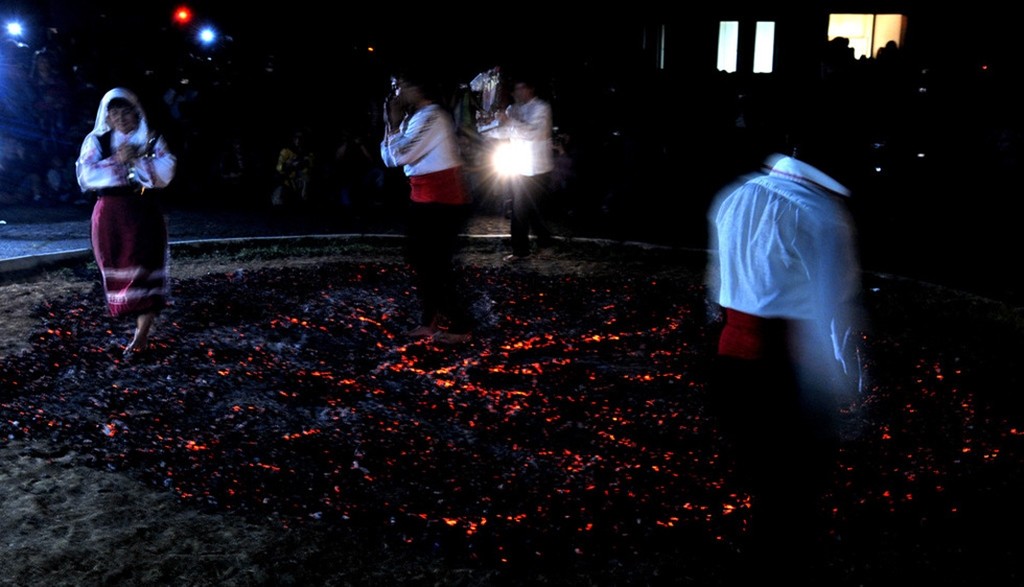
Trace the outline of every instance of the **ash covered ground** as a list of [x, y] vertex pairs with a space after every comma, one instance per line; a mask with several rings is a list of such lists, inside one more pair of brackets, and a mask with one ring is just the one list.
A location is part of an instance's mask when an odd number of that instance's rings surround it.
[[[404, 338], [418, 310], [409, 272], [393, 244], [350, 240], [317, 250], [271, 248], [183, 254], [172, 263], [172, 305], [157, 322], [151, 351], [122, 360], [131, 324], [106, 317], [94, 265], [65, 270], [65, 278], [83, 285], [33, 306], [25, 347], [0, 362], [0, 426], [3, 462], [33, 460], [32, 477], [18, 482], [29, 493], [46, 474], [49, 492], [74, 492], [77, 485], [120, 479], [116, 491], [163, 504], [124, 513], [126, 529], [106, 523], [119, 540], [46, 552], [28, 537], [54, 524], [88, 525], [81, 509], [109, 507], [99, 500], [81, 506], [70, 523], [36, 504], [30, 513], [7, 511], [25, 548], [9, 549], [4, 562], [15, 582], [126, 584], [250, 585], [395, 583], [414, 584], [726, 584], [745, 556], [750, 499], [736, 483], [713, 418], [704, 409], [716, 324], [708, 319], [702, 286], [703, 256], [692, 251], [579, 243], [513, 266], [500, 263], [501, 251], [485, 241], [469, 244], [460, 261], [477, 328], [470, 343], [453, 347]], [[898, 579], [956, 584], [1019, 584], [1019, 544], [1003, 539], [1024, 521], [1019, 500], [1023, 476], [1019, 312], [994, 302], [905, 280], [867, 275], [864, 300], [871, 319], [863, 339], [865, 391], [845, 408], [846, 433], [832, 489], [821, 505], [831, 519], [820, 564], [834, 585], [868, 585]], [[203, 559], [203, 544], [169, 558], [154, 540], [172, 544], [215, 525], [234, 556]], [[184, 513], [199, 516], [177, 530], [169, 526]]]

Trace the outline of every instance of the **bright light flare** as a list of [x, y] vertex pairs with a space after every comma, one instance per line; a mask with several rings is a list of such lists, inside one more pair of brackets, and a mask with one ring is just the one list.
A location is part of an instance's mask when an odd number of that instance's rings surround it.
[[506, 177], [522, 174], [523, 170], [528, 169], [531, 162], [531, 156], [529, 145], [524, 142], [505, 142], [496, 146], [493, 151], [491, 161], [492, 167], [498, 175]]
[[24, 34], [24, 30], [22, 24], [18, 22], [9, 22], [6, 26], [6, 30], [8, 34], [15, 37], [19, 37]]
[[198, 38], [200, 42], [206, 45], [211, 44], [216, 41], [217, 37], [216, 33], [213, 29], [209, 27], [204, 27], [198, 34]]
[[174, 10], [173, 17], [174, 21], [180, 25], [188, 24], [192, 20], [193, 14], [190, 8], [186, 6], [179, 6]]

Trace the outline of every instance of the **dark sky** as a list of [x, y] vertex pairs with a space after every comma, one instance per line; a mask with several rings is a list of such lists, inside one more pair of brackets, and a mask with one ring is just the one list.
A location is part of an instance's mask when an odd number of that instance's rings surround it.
[[[383, 5], [351, 10], [350, 5], [322, 0], [289, 0], [278, 3], [246, 3], [217, 0], [185, 1], [195, 14], [194, 26], [209, 23], [225, 35], [235, 50], [251, 55], [269, 51], [295, 55], [313, 64], [359, 52], [371, 45], [377, 49], [376, 60], [385, 65], [418, 62], [461, 76], [501, 63], [539, 69], [554, 69], [604, 57], [638, 44], [643, 21], [670, 22], [677, 39], [687, 22], [657, 14], [644, 14], [642, 20], [629, 16], [630, 11], [619, 6], [617, 19], [598, 18], [583, 23], [577, 17], [553, 15], [531, 21], [499, 14], [494, 6], [495, 16], [459, 14], [442, 5], [412, 12]], [[838, 11], [853, 11], [862, 5], [865, 11], [887, 12], [910, 6], [910, 35], [915, 41], [951, 58], [1016, 60], [1024, 56], [1016, 43], [1016, 25], [1003, 4], [982, 0], [954, 10], [919, 2], [834, 2]], [[167, 42], [152, 31], [179, 32], [170, 22], [174, 8], [183, 2], [167, 0], [9, 0], [0, 7], [0, 17], [26, 17], [36, 43], [41, 39], [39, 29], [43, 26], [125, 40], [128, 48], [153, 49], [152, 45]], [[720, 7], [708, 7], [729, 16], [728, 1]], [[700, 19], [715, 18], [701, 14]]]
[[[199, 60], [231, 58], [234, 67], [247, 71], [261, 71], [269, 55], [275, 55], [278, 69], [290, 71], [291, 80], [306, 86], [294, 90], [318, 94], [330, 87], [332, 101], [334, 92], [369, 92], [373, 97], [385, 92], [388, 74], [406, 66], [422, 67], [446, 83], [467, 83], [477, 74], [497, 64], [507, 71], [525, 70], [541, 78], [550, 73], [580, 75], [595, 79], [630, 73], [630, 52], [639, 50], [642, 25], [633, 17], [584, 24], [577, 19], [552, 17], [525, 24], [518, 18], [456, 15], [443, 6], [409, 13], [383, 5], [352, 11], [348, 6], [327, 1], [295, 0], [273, 4], [199, 0], [188, 2], [196, 17], [188, 30], [174, 26], [171, 16], [179, 1], [161, 0], [8, 0], [0, 10], [0, 17], [24, 16], [29, 26], [29, 44], [42, 44], [41, 27], [52, 26], [80, 38], [80, 48], [101, 43], [104, 47], [95, 66], [101, 85], [127, 83], [117, 78], [135, 62], [151, 62], [161, 69], [170, 67], [186, 53]], [[917, 9], [909, 15], [908, 41], [941, 57], [937, 60], [970, 66], [989, 61], [1008, 71], [1018, 71], [1024, 53], [1016, 45], [1015, 20], [1006, 17], [1006, 8], [987, 10], [984, 0], [967, 10]], [[692, 44], [697, 28], [706, 29], [713, 16], [703, 15], [687, 23], [648, 14], [650, 21], [670, 23], [670, 51], [683, 43]], [[220, 43], [205, 50], [193, 40], [198, 27], [208, 23], [222, 34]], [[668, 71], [683, 81], [691, 72], [690, 67], [677, 67]], [[844, 2], [845, 10], [862, 3]], [[875, 2], [876, 8], [898, 2]]]
[[[481, 71], [499, 63], [520, 64], [536, 69], [553, 68], [570, 59], [579, 59], [580, 52], [600, 50], [623, 40], [624, 34], [610, 34], [611, 24], [586, 24], [552, 18], [527, 23], [506, 17], [472, 19], [456, 14], [444, 19], [444, 11], [433, 8], [412, 13], [381, 7], [360, 8], [358, 14], [346, 5], [326, 1], [294, 0], [278, 3], [240, 3], [217, 0], [198, 0], [186, 3], [194, 12], [193, 28], [209, 23], [223, 35], [221, 43], [241, 54], [256, 55], [270, 52], [307, 61], [313, 66], [374, 47], [377, 61], [385, 66], [410, 64], [427, 66], [462, 76]], [[9, 18], [19, 15], [29, 23], [29, 44], [41, 43], [41, 27], [54, 26], [63, 32], [123, 43], [126, 50], [152, 51], [176, 33], [185, 37], [187, 32], [172, 24], [171, 16], [175, 7], [183, 3], [166, 0], [15, 0], [6, 4], [0, 15]], [[434, 18], [421, 18], [428, 13]]]

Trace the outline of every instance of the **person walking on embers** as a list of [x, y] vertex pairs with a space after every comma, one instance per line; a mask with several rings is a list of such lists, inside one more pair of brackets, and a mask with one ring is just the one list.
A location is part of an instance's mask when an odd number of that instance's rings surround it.
[[82, 191], [95, 191], [97, 197], [91, 220], [91, 240], [93, 252], [101, 274], [107, 307], [111, 316], [134, 316], [136, 320], [135, 334], [124, 350], [125, 357], [147, 348], [152, 325], [158, 314], [165, 308], [169, 291], [167, 269], [169, 247], [166, 221], [154, 190], [165, 188], [174, 177], [177, 162], [163, 137], [151, 130], [139, 99], [132, 91], [115, 87], [104, 95], [99, 106], [93, 130], [84, 139], [76, 165], [77, 180]]
[[710, 300], [725, 313], [718, 343], [712, 404], [734, 456], [738, 472], [752, 494], [751, 555], [747, 578], [769, 576], [777, 571], [793, 582], [814, 581], [817, 550], [825, 533], [820, 507], [838, 457], [841, 406], [854, 400], [860, 385], [859, 333], [863, 327], [860, 274], [853, 219], [844, 202], [851, 193], [850, 180], [856, 177], [856, 158], [850, 135], [812, 115], [795, 115], [787, 134], [785, 154], [769, 158], [767, 173], [746, 178], [719, 193], [709, 212], [711, 262], [708, 281]]
[[415, 338], [431, 337], [437, 342], [451, 344], [466, 342], [470, 339], [470, 321], [458, 289], [457, 278], [453, 263], [459, 240], [471, 211], [471, 198], [465, 183], [453, 119], [449, 113], [439, 105], [433, 85], [411, 73], [405, 73], [394, 78], [393, 89], [384, 107], [385, 135], [380, 146], [383, 163], [389, 167], [402, 167], [410, 186], [407, 222], [406, 257], [414, 272], [415, 285], [422, 306], [419, 326], [406, 334]]

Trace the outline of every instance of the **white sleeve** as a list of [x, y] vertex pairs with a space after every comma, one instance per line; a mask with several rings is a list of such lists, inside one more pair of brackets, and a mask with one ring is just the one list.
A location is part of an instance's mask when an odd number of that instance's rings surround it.
[[166, 142], [163, 137], [159, 137], [156, 142], [151, 153], [135, 160], [134, 167], [137, 181], [147, 188], [162, 188], [167, 186], [174, 177], [176, 166], [176, 158], [168, 149]]
[[128, 185], [127, 175], [128, 169], [116, 161], [114, 157], [102, 158], [100, 143], [97, 137], [91, 134], [84, 139], [76, 165], [76, 175], [80, 188], [85, 191], [103, 188]]

